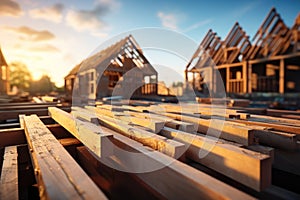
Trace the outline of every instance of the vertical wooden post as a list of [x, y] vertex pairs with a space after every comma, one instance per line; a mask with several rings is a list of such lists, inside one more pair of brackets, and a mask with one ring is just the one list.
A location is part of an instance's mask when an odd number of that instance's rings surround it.
[[252, 64], [248, 64], [248, 93], [252, 93], [252, 77], [251, 79], [252, 73]]
[[195, 89], [195, 72], [193, 72], [193, 89]]
[[216, 73], [214, 67], [215, 66], [211, 66], [211, 92], [210, 90], [211, 96], [213, 94], [214, 95], [217, 93], [216, 88], [217, 88], [216, 85], [215, 79], [216, 81], [215, 74]]
[[230, 67], [228, 66], [226, 66], [226, 92], [229, 93], [227, 92], [232, 92], [230, 86]]
[[247, 63], [248, 65], [247, 61], [245, 61], [243, 62], [242, 71], [243, 85], [243, 93], [247, 93], [247, 77], [248, 79], [247, 74]]
[[279, 93], [282, 94], [284, 93], [284, 89], [285, 83], [284, 85], [285, 81], [285, 76], [284, 78], [285, 74], [285, 66], [284, 59], [280, 59], [280, 63], [279, 74]]

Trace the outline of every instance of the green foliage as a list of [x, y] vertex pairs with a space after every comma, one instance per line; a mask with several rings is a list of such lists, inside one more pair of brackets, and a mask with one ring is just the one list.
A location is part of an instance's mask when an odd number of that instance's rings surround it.
[[32, 76], [27, 67], [24, 63], [18, 62], [13, 62], [9, 65], [10, 73], [10, 83], [11, 87], [16, 86], [19, 90], [24, 91], [28, 91], [30, 84], [32, 80]]
[[30, 72], [25, 64], [20, 62], [13, 62], [9, 65], [10, 73], [10, 83], [11, 87], [17, 86], [16, 87], [22, 92], [29, 92], [32, 94], [48, 94], [53, 91], [62, 92], [64, 88], [57, 88], [48, 75], [43, 75], [39, 80], [35, 81], [32, 80], [32, 76]]
[[37, 81], [33, 81], [31, 84], [30, 88], [30, 92], [34, 94], [38, 93], [43, 94], [48, 94], [56, 89], [55, 85], [51, 80], [49, 76], [45, 75], [44, 75]]

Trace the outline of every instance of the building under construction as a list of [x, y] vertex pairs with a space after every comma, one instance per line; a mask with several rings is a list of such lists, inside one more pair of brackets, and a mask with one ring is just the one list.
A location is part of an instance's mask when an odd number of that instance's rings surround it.
[[75, 66], [65, 78], [65, 87], [67, 94], [72, 95], [83, 100], [93, 100], [100, 99], [104, 97], [115, 96], [123, 96], [124, 98], [137, 97], [157, 94], [157, 73], [156, 71], [143, 54], [142, 50], [133, 37], [131, 35], [82, 61], [79, 65]]
[[209, 30], [190, 61], [186, 67], [185, 73], [186, 83], [197, 92], [201, 93], [209, 90], [210, 93], [217, 93], [224, 88], [216, 86], [224, 85], [227, 94], [266, 93], [278, 93], [280, 94], [300, 92], [300, 30], [300, 14], [296, 17], [293, 27], [288, 27], [273, 7], [254, 36], [251, 41], [237, 21], [232, 28], [225, 39], [221, 40], [214, 31]]
[[0, 73], [0, 95], [6, 95], [10, 89], [9, 88], [9, 78], [8, 80], [9, 75], [9, 71], [8, 66], [1, 50], [0, 48], [0, 64], [1, 68]]

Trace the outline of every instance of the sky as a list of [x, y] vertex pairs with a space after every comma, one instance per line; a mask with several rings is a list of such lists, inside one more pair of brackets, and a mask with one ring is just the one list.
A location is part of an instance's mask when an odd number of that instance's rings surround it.
[[[26, 64], [36, 80], [43, 75], [49, 75], [57, 86], [63, 86], [64, 78], [73, 67], [96, 51], [104, 48], [128, 34], [132, 34], [143, 50], [150, 63], [155, 67], [159, 74], [159, 80], [167, 82], [183, 79], [183, 72], [187, 63], [209, 29], [213, 29], [223, 40], [237, 20], [251, 39], [272, 7], [275, 7], [287, 26], [291, 27], [296, 17], [300, 12], [300, 0], [267, 1], [257, 0], [222, 1], [218, 0], [204, 1], [175, 1], [169, 0], [165, 1], [123, 0], [0, 0], [0, 45], [3, 53], [8, 63], [17, 61]], [[175, 71], [170, 74], [170, 70]]]

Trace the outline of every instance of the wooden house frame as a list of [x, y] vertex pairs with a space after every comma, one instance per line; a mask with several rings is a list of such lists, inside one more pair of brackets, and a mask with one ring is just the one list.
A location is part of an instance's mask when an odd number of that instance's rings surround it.
[[[215, 86], [223, 82], [226, 93], [244, 94], [255, 92], [259, 93], [262, 92], [283, 94], [289, 92], [296, 93], [300, 92], [300, 61], [300, 13], [297, 17], [293, 26], [289, 29], [273, 7], [250, 42], [246, 34], [237, 22], [236, 22], [223, 42], [212, 30], [209, 30], [191, 60], [186, 67], [185, 73], [186, 83], [190, 86], [197, 92], [203, 92], [203, 82], [205, 81], [210, 92], [217, 93], [221, 91]], [[221, 75], [216, 77], [217, 71]], [[202, 77], [204, 73], [206, 77]]]
[[10, 91], [9, 78], [9, 70], [8, 66], [1, 49], [0, 50], [0, 95], [8, 95], [6, 94]]
[[101, 51], [91, 56], [83, 61], [78, 65], [75, 66], [65, 78], [65, 87], [67, 94], [72, 95], [74, 88], [78, 94], [74, 94], [81, 99], [94, 100], [106, 97], [120, 95], [124, 97], [122, 98], [140, 97], [144, 95], [157, 95], [157, 73], [156, 71], [143, 54], [142, 50], [133, 37], [130, 34], [129, 36]]

